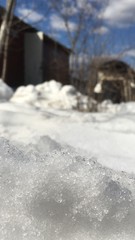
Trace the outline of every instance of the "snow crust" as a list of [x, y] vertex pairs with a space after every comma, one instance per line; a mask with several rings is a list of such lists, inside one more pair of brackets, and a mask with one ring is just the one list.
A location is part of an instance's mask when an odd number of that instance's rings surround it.
[[52, 239], [65, 240], [81, 240], [85, 239], [92, 240], [112, 240], [117, 239], [121, 240], [134, 239], [135, 233], [135, 225], [134, 221], [135, 215], [135, 189], [134, 191], [135, 180], [134, 176], [114, 171], [103, 167], [92, 157], [88, 158], [84, 158], [77, 154], [74, 150], [64, 148], [50, 138], [48, 142], [48, 136], [40, 140], [47, 143], [44, 145], [46, 149], [52, 149], [48, 153], [44, 154], [40, 148], [40, 153], [35, 150], [35, 146], [30, 145], [20, 149], [16, 146], [14, 146], [8, 141], [2, 138], [0, 140], [0, 197], [0, 239], [7, 240], [17, 239], [22, 240], [48, 240]]

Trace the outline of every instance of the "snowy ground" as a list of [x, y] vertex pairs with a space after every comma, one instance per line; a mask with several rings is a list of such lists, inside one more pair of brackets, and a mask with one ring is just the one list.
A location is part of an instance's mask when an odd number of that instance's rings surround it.
[[50, 104], [43, 107], [36, 106], [31, 104], [31, 94], [30, 99], [27, 95], [27, 101], [21, 101], [18, 105], [16, 100], [0, 104], [0, 163], [1, 161], [0, 173], [0, 239], [7, 240], [98, 240], [135, 240], [135, 141], [135, 103], [131, 103], [118, 105], [105, 104], [101, 105], [105, 112], [95, 113], [83, 113], [72, 110], [68, 103], [68, 110], [62, 110], [58, 109], [58, 100], [56, 108], [50, 107]]

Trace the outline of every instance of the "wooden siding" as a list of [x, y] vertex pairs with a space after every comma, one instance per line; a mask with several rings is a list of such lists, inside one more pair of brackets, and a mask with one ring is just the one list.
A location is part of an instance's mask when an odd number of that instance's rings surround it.
[[65, 51], [56, 43], [45, 38], [44, 40], [44, 44], [43, 61], [43, 67], [42, 65], [43, 71], [43, 80], [46, 81], [53, 79], [62, 83], [63, 84], [69, 84], [69, 53], [68, 53]]
[[15, 38], [10, 40], [10, 44], [8, 52], [7, 68], [6, 77], [6, 83], [10, 86], [14, 88], [16, 88], [19, 86], [24, 84], [24, 37], [23, 33], [21, 33]]

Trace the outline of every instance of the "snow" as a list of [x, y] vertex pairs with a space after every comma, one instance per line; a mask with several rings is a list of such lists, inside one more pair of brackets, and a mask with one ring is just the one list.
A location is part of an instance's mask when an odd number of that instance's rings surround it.
[[0, 138], [0, 149], [1, 155], [0, 159], [1, 165], [0, 174], [1, 178], [0, 187], [0, 215], [1, 213], [0, 224], [1, 228], [0, 235], [0, 239], [31, 239], [39, 240], [46, 239], [113, 239], [131, 237], [135, 234], [133, 218], [134, 218], [134, 189], [133, 187], [135, 180], [128, 175], [114, 172], [106, 168], [104, 168], [93, 159], [82, 158], [82, 157], [70, 150], [70, 151], [64, 149], [60, 151], [59, 147], [55, 146], [55, 150], [43, 155], [35, 151], [34, 147], [29, 150], [27, 149], [19, 150], [6, 140]]
[[6, 84], [1, 80], [3, 79], [0, 79], [0, 102], [3, 101], [8, 100], [12, 97], [13, 93], [12, 89]]
[[[50, 239], [60, 240], [135, 240], [135, 155], [135, 102], [116, 104], [106, 101], [98, 106], [99, 112], [93, 113], [75, 111], [78, 94], [73, 86], [63, 86], [53, 80], [36, 86], [21, 87], [16, 91], [11, 100], [0, 104], [0, 205], [0, 240], [52, 240]], [[82, 103], [87, 101], [86, 97], [80, 95]]]
[[23, 103], [27, 104], [32, 105], [41, 109], [45, 109], [49, 107], [52, 107], [58, 109], [72, 109], [77, 107], [77, 102], [78, 94], [76, 90], [73, 86], [70, 85], [62, 86], [62, 84], [53, 80], [51, 80], [51, 81], [40, 84], [36, 86], [30, 85], [29, 85], [25, 87], [19, 87], [13, 96], [11, 100], [11, 102], [18, 103]]
[[102, 85], [100, 81], [99, 83], [97, 83], [94, 89], [94, 92], [97, 93], [102, 93]]
[[134, 82], [131, 82], [130, 85], [132, 88], [135, 88], [135, 86]]

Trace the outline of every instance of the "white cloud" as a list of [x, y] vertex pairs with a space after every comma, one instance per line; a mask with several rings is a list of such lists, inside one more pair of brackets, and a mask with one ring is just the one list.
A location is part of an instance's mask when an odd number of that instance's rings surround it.
[[131, 57], [135, 57], [135, 49], [132, 49], [128, 51], [124, 54]]
[[[67, 28], [65, 23], [63, 19], [60, 17], [54, 14], [52, 16], [51, 14], [50, 20], [50, 24], [52, 28], [56, 30], [67, 31]], [[68, 26], [70, 30], [71, 31], [75, 31], [77, 26], [76, 24], [70, 21], [69, 23], [68, 21]]]
[[108, 5], [105, 7], [100, 16], [102, 18], [109, 24], [122, 27], [127, 26], [135, 22], [135, 0], [114, 0], [112, 1], [108, 1]]
[[90, 56], [88, 54], [84, 53], [81, 53], [77, 55], [73, 54], [70, 55], [70, 67], [72, 68], [73, 66], [73, 69], [76, 64], [77, 63], [80, 67], [80, 65], [89, 63], [90, 61]]
[[61, 11], [64, 15], [72, 16], [78, 13], [78, 9], [74, 6], [71, 6], [65, 7], [65, 5]]
[[87, 14], [91, 14], [93, 10], [92, 4], [91, 4], [89, 0], [81, 0], [71, 1], [69, 6], [69, 4], [65, 5], [67, 4], [64, 4], [67, 2], [69, 3], [69, 0], [65, 0], [65, 1], [62, 8], [61, 11], [63, 13], [69, 16], [72, 16], [77, 14], [80, 10]]
[[92, 6], [89, 0], [76, 0], [77, 4], [77, 5], [79, 8], [83, 8], [87, 6], [87, 8], [88, 6], [91, 10]]
[[32, 22], [37, 22], [42, 20], [43, 18], [44, 20], [44, 16], [43, 15], [39, 13], [34, 10], [23, 7], [18, 9], [17, 8], [17, 12], [21, 19], [26, 20]]
[[107, 27], [103, 26], [100, 27], [95, 29], [94, 32], [94, 33], [102, 35], [108, 33], [109, 31], [109, 29]]

